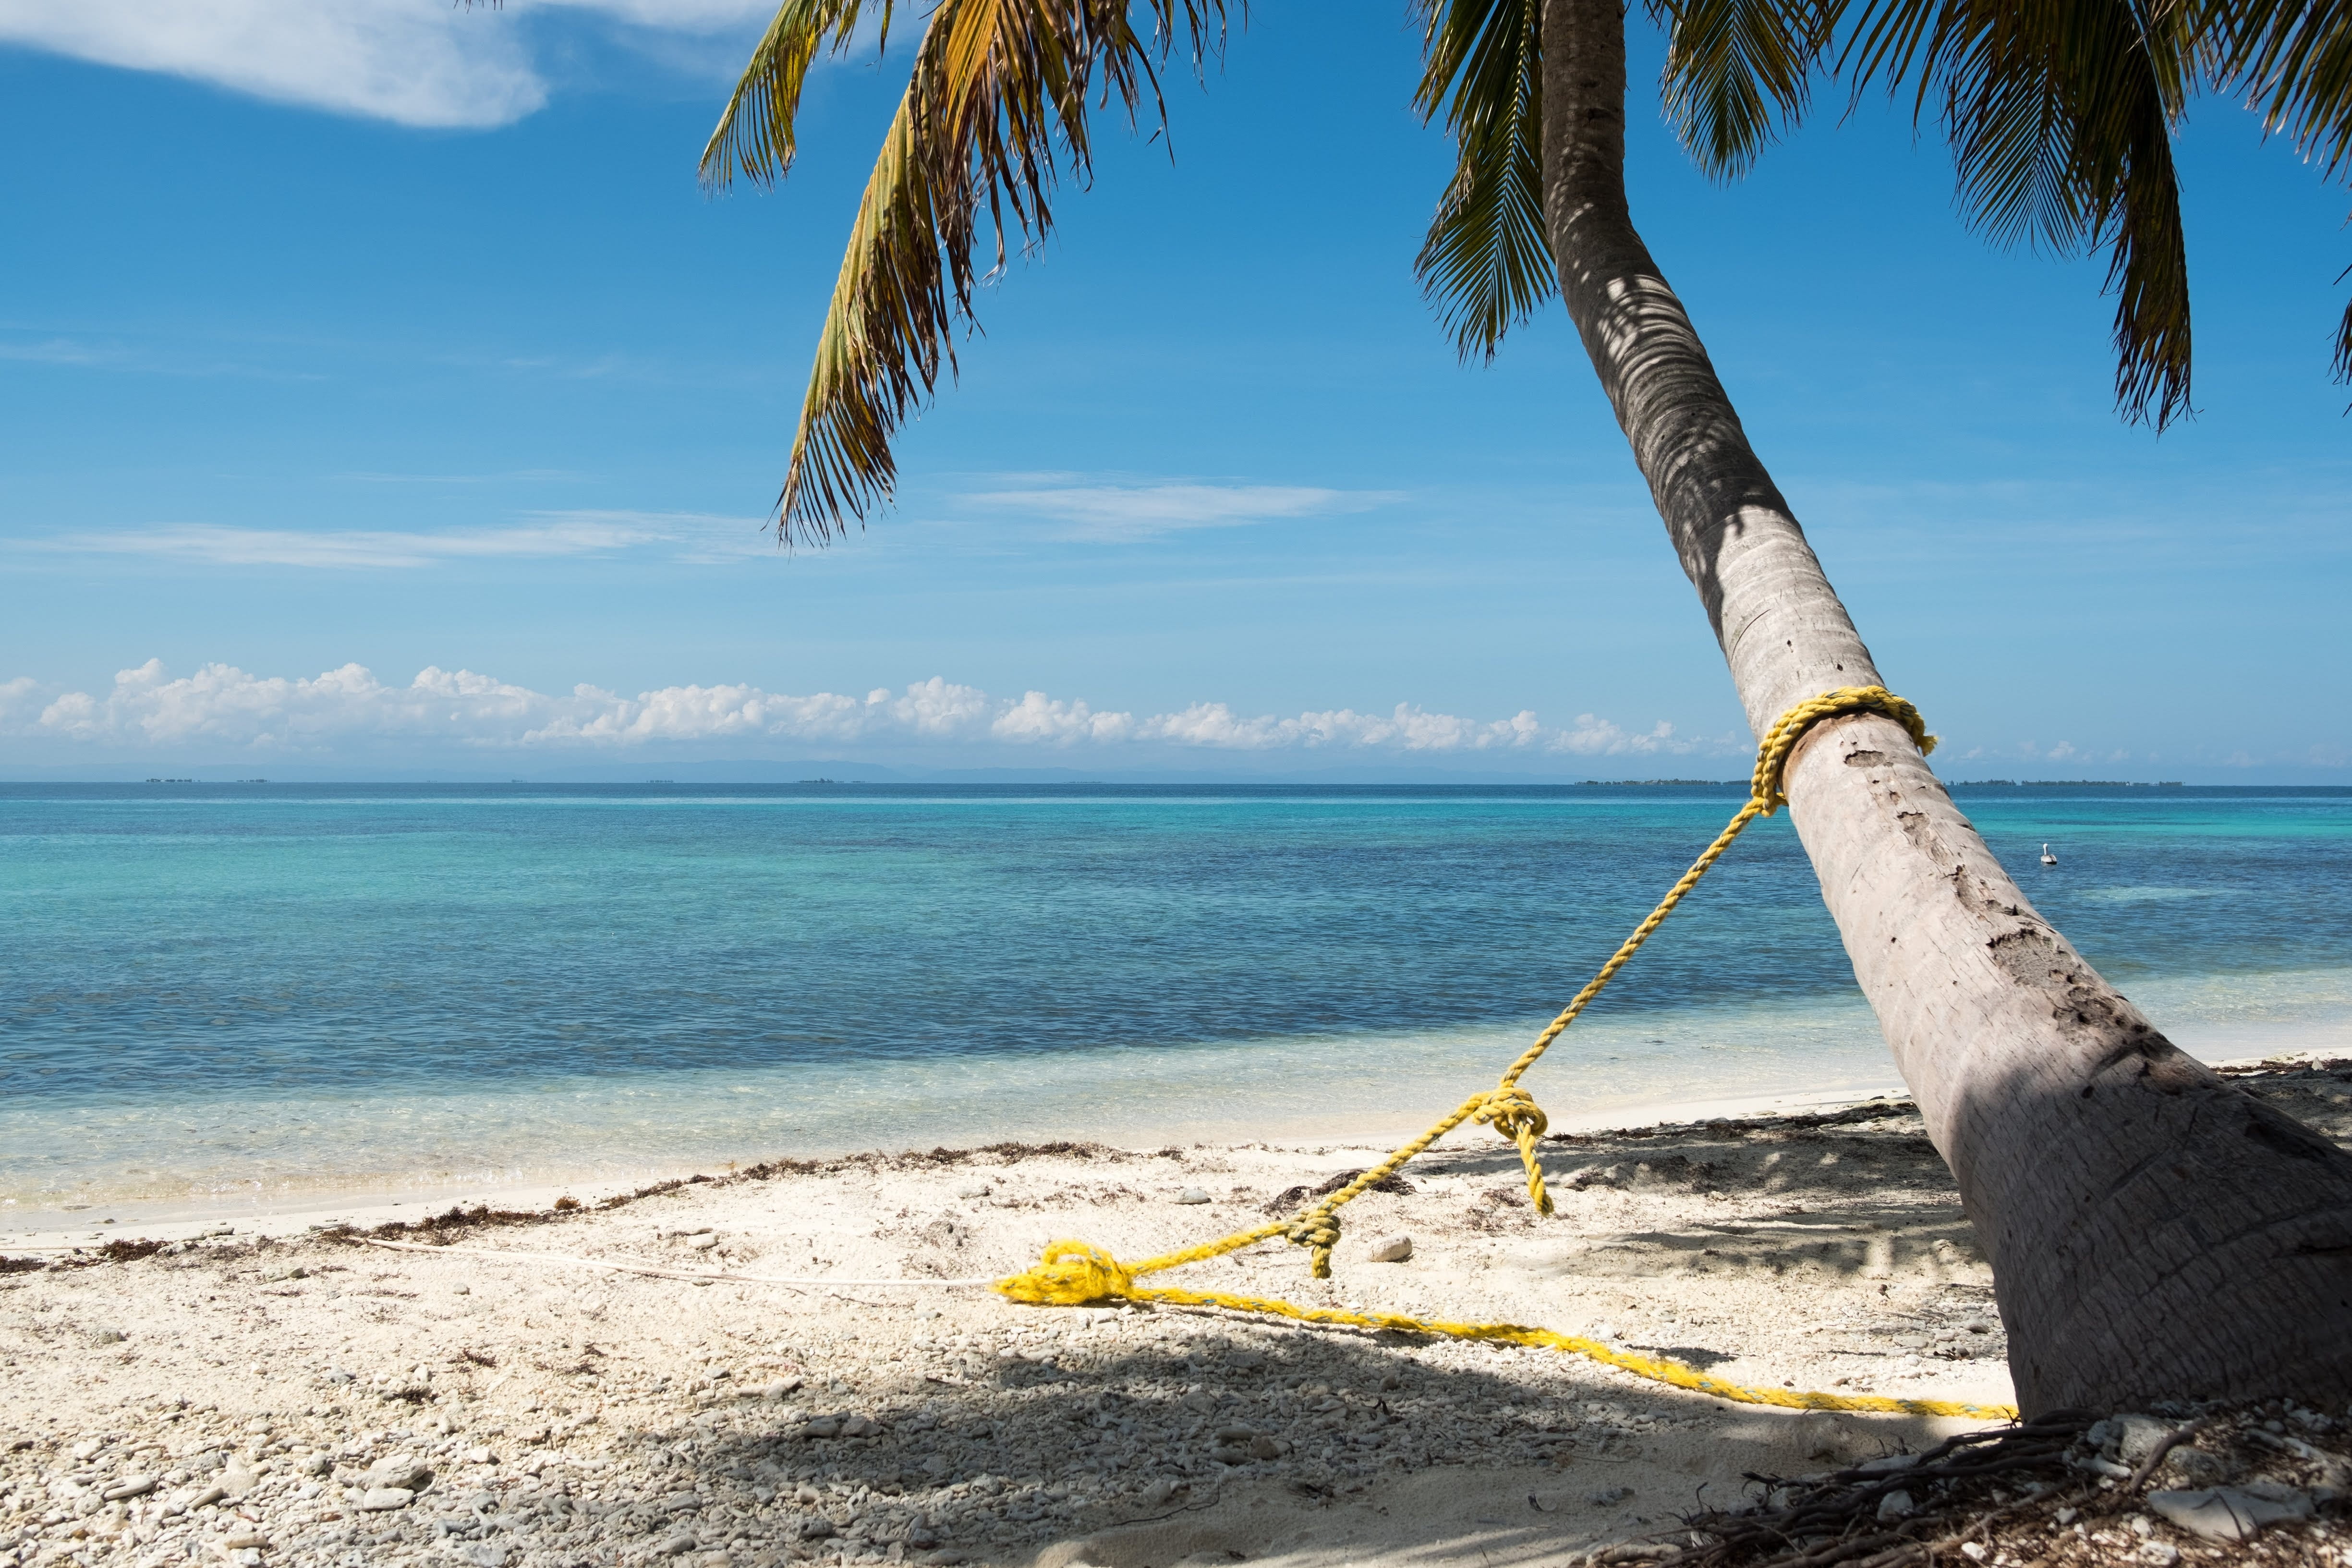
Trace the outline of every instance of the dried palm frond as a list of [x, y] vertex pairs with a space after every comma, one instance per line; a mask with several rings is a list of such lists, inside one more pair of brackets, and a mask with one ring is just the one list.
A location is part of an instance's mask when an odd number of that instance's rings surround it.
[[2190, 320], [2185, 239], [2169, 137], [2203, 62], [2187, 0], [1860, 0], [1840, 65], [1861, 89], [1874, 81], [1913, 91], [1915, 115], [1938, 98], [1956, 163], [1963, 205], [1997, 241], [2028, 240], [2065, 253], [2104, 247], [2109, 251], [2108, 291], [2116, 295], [2116, 401], [2126, 416], [2163, 426], [2189, 409]]
[[[985, 207], [999, 268], [1014, 230], [1031, 244], [1051, 231], [1050, 197], [1062, 179], [1090, 174], [1089, 107], [1118, 106], [1131, 128], [1145, 107], [1165, 122], [1155, 67], [1183, 40], [1197, 69], [1224, 37], [1223, 0], [940, 0], [927, 20], [906, 89], [864, 194], [821, 336], [776, 515], [782, 537], [820, 543], [890, 497], [896, 475], [891, 440], [900, 422], [935, 391], [941, 367], [954, 373], [953, 329], [972, 323], [981, 212]], [[858, 19], [859, 0], [786, 0], [745, 72], [704, 154], [705, 181], [723, 186], [735, 172], [767, 182], [787, 171], [794, 151], [793, 123], [807, 68], [820, 46], [844, 47]], [[894, 0], [874, 0], [886, 31]]]
[[1458, 147], [1457, 169], [1443, 195], [1414, 266], [1417, 274], [1464, 358], [1495, 356], [1506, 333], [1558, 290], [1558, 279], [1542, 210], [1540, 0], [1429, 0], [1424, 8], [1424, 71], [1413, 101], [1427, 121], [1442, 115]]

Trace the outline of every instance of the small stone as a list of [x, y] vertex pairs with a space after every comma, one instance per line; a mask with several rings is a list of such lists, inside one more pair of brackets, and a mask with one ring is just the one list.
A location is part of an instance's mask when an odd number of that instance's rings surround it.
[[1379, 1263], [1401, 1263], [1411, 1258], [1413, 1249], [1413, 1240], [1409, 1235], [1398, 1234], [1372, 1239], [1367, 1253], [1368, 1261]]
[[664, 1540], [654, 1550], [654, 1556], [673, 1557], [695, 1550], [699, 1543], [697, 1538], [689, 1533], [680, 1533]]
[[1597, 1490], [1588, 1495], [1586, 1500], [1590, 1506], [1608, 1507], [1629, 1499], [1634, 1495], [1632, 1488], [1622, 1486], [1616, 1486]]
[[2177, 1547], [2168, 1542], [2150, 1542], [2142, 1546], [2139, 1552], [2140, 1559], [2157, 1568], [2172, 1568], [2179, 1562], [2180, 1552]]
[[839, 1417], [830, 1416], [821, 1416], [810, 1420], [800, 1429], [805, 1437], [821, 1439], [836, 1437], [842, 1434], [843, 1423]]
[[1859, 1473], [1876, 1474], [1895, 1472], [1909, 1468], [1916, 1465], [1919, 1457], [1916, 1454], [1892, 1454], [1864, 1462], [1854, 1468]]
[[431, 1479], [431, 1470], [412, 1457], [403, 1456], [382, 1460], [369, 1469], [362, 1484], [370, 1489], [397, 1489], [414, 1493], [424, 1490]]
[[1250, 1449], [1254, 1458], [1263, 1460], [1271, 1460], [1280, 1458], [1283, 1452], [1283, 1446], [1281, 1440], [1267, 1435], [1260, 1435], [1251, 1439]]
[[219, 1474], [218, 1482], [226, 1496], [232, 1499], [242, 1498], [258, 1484], [258, 1476], [240, 1460], [231, 1459]]
[[813, 1514], [802, 1520], [799, 1528], [800, 1538], [803, 1540], [820, 1540], [831, 1538], [836, 1533], [835, 1528], [830, 1520], [822, 1514]]
[[963, 1185], [958, 1188], [955, 1195], [960, 1199], [971, 1200], [989, 1196], [993, 1189], [986, 1183], [974, 1183]]
[[457, 1554], [459, 1560], [474, 1568], [506, 1568], [509, 1554], [504, 1547], [488, 1542], [477, 1542], [464, 1545], [458, 1548]]
[[688, 1238], [687, 1245], [689, 1248], [697, 1250], [709, 1250], [718, 1245], [719, 1237], [713, 1233], [707, 1232]]
[[2231, 1543], [2250, 1540], [2268, 1524], [2309, 1519], [2313, 1512], [2312, 1499], [2305, 1493], [2280, 1485], [2191, 1490], [2163, 1490], [2147, 1493], [2146, 1506], [2168, 1521], [2208, 1541]]
[[77, 1460], [87, 1460], [96, 1456], [103, 1445], [101, 1439], [91, 1437], [77, 1442], [68, 1450], [69, 1457]]
[[1172, 1479], [1163, 1478], [1146, 1486], [1139, 1498], [1145, 1508], [1158, 1508], [1167, 1503], [1181, 1491], [1186, 1489], [1186, 1484]]
[[1179, 1193], [1174, 1201], [1181, 1205], [1204, 1205], [1212, 1202], [1211, 1194], [1203, 1189], [1196, 1187], [1187, 1187]]
[[2158, 1471], [2160, 1475], [2182, 1484], [2182, 1489], [2209, 1489], [2221, 1485], [2233, 1479], [2233, 1467], [2221, 1457], [2194, 1446], [2179, 1446], [2169, 1451]]
[[229, 1534], [222, 1542], [224, 1547], [231, 1551], [250, 1549], [257, 1550], [267, 1549], [271, 1544], [268, 1536], [257, 1530], [247, 1530]]
[[926, 1552], [919, 1560], [921, 1563], [937, 1568], [951, 1568], [967, 1561], [966, 1553], [950, 1547]]
[[487, 1447], [477, 1447], [464, 1451], [461, 1457], [467, 1463], [478, 1465], [492, 1465], [497, 1463], [497, 1457], [492, 1449]]
[[757, 1390], [761, 1396], [772, 1400], [781, 1399], [801, 1388], [805, 1381], [796, 1374], [770, 1381]]
[[160, 1479], [152, 1474], [131, 1475], [104, 1489], [101, 1494], [104, 1500], [114, 1501], [141, 1497], [154, 1489]]
[[1876, 1518], [1882, 1522], [1893, 1522], [1908, 1517], [1915, 1510], [1914, 1500], [1908, 1491], [1900, 1489], [1885, 1494], [1876, 1511]]
[[942, 1456], [933, 1455], [924, 1460], [921, 1468], [926, 1474], [935, 1479], [945, 1478], [952, 1468], [950, 1462]]
[[2143, 1415], [2126, 1415], [2114, 1418], [2118, 1459], [2124, 1464], [2135, 1468], [2147, 1460], [2173, 1431], [2171, 1424]]
[[1238, 1465], [1249, 1462], [1253, 1456], [1248, 1447], [1228, 1444], [1221, 1444], [1212, 1447], [1208, 1455], [1213, 1460], [1228, 1465]]
[[406, 1508], [414, 1500], [415, 1494], [406, 1489], [384, 1487], [366, 1489], [354, 1505], [362, 1511], [389, 1511]]
[[215, 1505], [227, 1499], [228, 1495], [227, 1489], [216, 1483], [205, 1489], [189, 1500], [186, 1506], [191, 1510]]

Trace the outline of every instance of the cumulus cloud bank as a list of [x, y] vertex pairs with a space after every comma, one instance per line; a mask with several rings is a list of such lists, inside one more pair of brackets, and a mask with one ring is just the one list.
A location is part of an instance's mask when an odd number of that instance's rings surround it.
[[500, 126], [533, 112], [546, 102], [549, 89], [530, 51], [528, 12], [571, 10], [595, 14], [658, 34], [705, 34], [750, 26], [773, 10], [772, 0], [508, 0], [502, 7], [454, 5], [446, 0], [0, 0], [0, 40], [110, 66], [171, 74], [274, 100], [420, 127], [457, 128]]
[[1248, 717], [1218, 701], [1147, 716], [1030, 691], [1014, 700], [935, 678], [894, 689], [793, 696], [743, 684], [672, 686], [627, 697], [586, 684], [552, 695], [469, 671], [427, 668], [404, 686], [387, 684], [356, 663], [308, 678], [262, 677], [220, 663], [175, 678], [152, 660], [119, 673], [107, 692], [47, 690], [28, 677], [0, 681], [0, 736], [119, 751], [203, 748], [242, 754], [302, 757], [383, 743], [496, 751], [620, 752], [665, 744], [776, 741], [830, 748], [854, 744], [894, 748], [976, 743], [1062, 751], [1133, 745], [1225, 752], [1326, 751], [1422, 755], [1505, 753], [1591, 756], [1738, 751], [1733, 742], [1684, 739], [1666, 721], [1632, 731], [1588, 713], [1565, 729], [1542, 725], [1531, 710], [1489, 721], [1399, 705], [1384, 714], [1339, 710]]

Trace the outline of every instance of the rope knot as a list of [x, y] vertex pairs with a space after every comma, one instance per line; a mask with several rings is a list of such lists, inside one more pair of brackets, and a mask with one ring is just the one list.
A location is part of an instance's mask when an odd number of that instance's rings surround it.
[[1284, 1232], [1285, 1238], [1294, 1245], [1310, 1248], [1310, 1272], [1315, 1279], [1330, 1278], [1330, 1255], [1342, 1233], [1338, 1215], [1327, 1205], [1319, 1205], [1303, 1213], [1288, 1224]]
[[1056, 1241], [1045, 1247], [1040, 1263], [1022, 1273], [997, 1281], [993, 1289], [1012, 1300], [1044, 1305], [1080, 1305], [1129, 1294], [1133, 1286], [1133, 1274], [1106, 1251], [1082, 1241]]
[[1529, 1199], [1539, 1213], [1549, 1216], [1556, 1207], [1547, 1190], [1535, 1145], [1549, 1127], [1548, 1117], [1528, 1091], [1515, 1084], [1507, 1084], [1488, 1092], [1472, 1118], [1477, 1122], [1493, 1126], [1497, 1132], [1516, 1142], [1527, 1173]]

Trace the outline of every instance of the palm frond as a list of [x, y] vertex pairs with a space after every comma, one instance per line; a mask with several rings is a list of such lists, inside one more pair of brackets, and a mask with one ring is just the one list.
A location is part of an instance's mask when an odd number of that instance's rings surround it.
[[2002, 244], [2024, 240], [2062, 252], [2105, 248], [2110, 257], [2106, 288], [2117, 300], [2114, 329], [2118, 406], [2126, 417], [2164, 426], [2189, 409], [2191, 343], [2186, 246], [2170, 138], [2192, 83], [2209, 62], [2188, 0], [1861, 0], [1838, 63], [1860, 91], [1874, 81], [1911, 98], [1916, 117], [1938, 99], [1957, 171], [1960, 200], [1970, 219]]
[[[788, 172], [795, 152], [794, 124], [806, 74], [818, 50], [830, 39], [835, 50], [848, 46], [860, 17], [862, 0], [784, 0], [753, 54], [702, 153], [698, 172], [707, 189], [725, 190], [737, 174], [768, 185]], [[886, 42], [895, 0], [879, 0], [881, 42]]]
[[1415, 263], [1416, 273], [1464, 358], [1495, 355], [1506, 333], [1557, 290], [1558, 281], [1542, 212], [1540, 0], [1442, 0], [1425, 13], [1424, 70], [1414, 101], [1426, 121], [1442, 115], [1459, 149], [1456, 171], [1444, 191]]
[[1682, 143], [1705, 170], [1719, 179], [1742, 175], [1782, 128], [1795, 125], [1809, 106], [1811, 76], [1822, 59], [1837, 19], [1838, 0], [1656, 0], [1669, 22], [1668, 51], [1662, 86], [1666, 118]]
[[[940, 0], [927, 18], [907, 86], [863, 195], [821, 335], [775, 515], [783, 538], [820, 544], [889, 500], [897, 479], [892, 443], [899, 426], [935, 392], [941, 371], [953, 375], [955, 329], [972, 326], [983, 208], [996, 267], [1002, 267], [1013, 234], [1032, 244], [1051, 233], [1051, 198], [1063, 179], [1090, 177], [1089, 108], [1118, 106], [1131, 129], [1147, 109], [1165, 123], [1156, 65], [1186, 43], [1196, 71], [1223, 43], [1225, 0]], [[786, 0], [748, 68], [704, 156], [704, 178], [722, 186], [735, 171], [766, 182], [786, 172], [795, 150], [793, 121], [809, 62], [828, 37], [839, 48], [856, 25], [860, 0]], [[876, 0], [887, 27], [893, 0]]]
[[2208, 0], [2202, 18], [2225, 42], [2221, 74], [2244, 88], [2271, 131], [2290, 136], [2304, 157], [2320, 163], [2330, 178], [2342, 174], [2352, 157], [2352, 0]]

